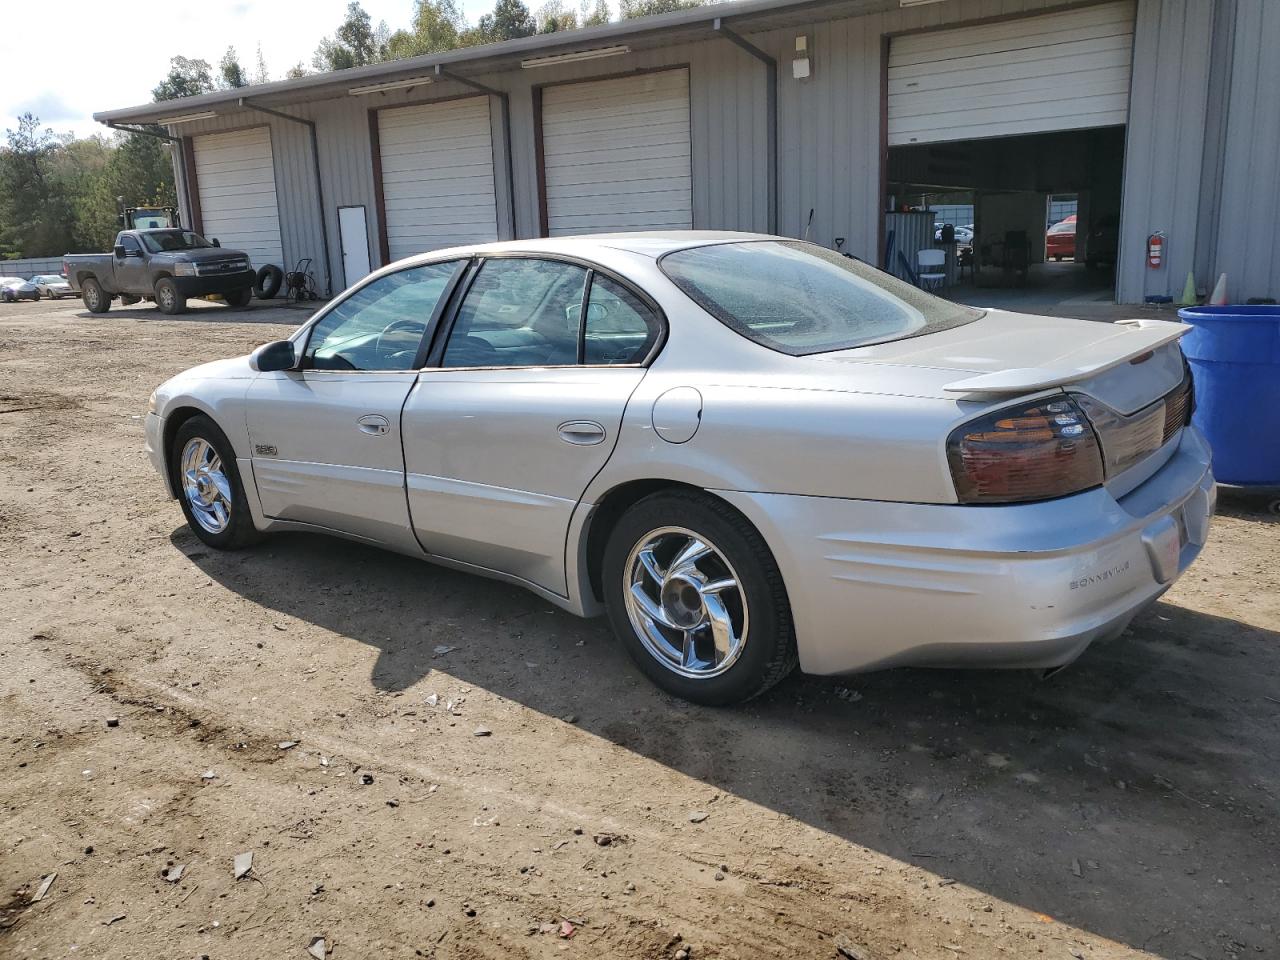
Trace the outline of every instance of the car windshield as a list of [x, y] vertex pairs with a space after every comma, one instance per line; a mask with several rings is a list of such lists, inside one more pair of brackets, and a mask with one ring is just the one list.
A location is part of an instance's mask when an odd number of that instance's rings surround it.
[[213, 247], [213, 245], [200, 235], [190, 231], [174, 229], [139, 232], [138, 236], [150, 253], [171, 252]]
[[661, 268], [680, 289], [728, 327], [759, 344], [786, 354], [798, 356], [839, 350], [922, 335], [977, 320], [984, 314], [981, 310], [943, 300], [861, 262], [810, 243], [798, 241], [766, 240], [733, 242], [674, 251], [660, 259]]

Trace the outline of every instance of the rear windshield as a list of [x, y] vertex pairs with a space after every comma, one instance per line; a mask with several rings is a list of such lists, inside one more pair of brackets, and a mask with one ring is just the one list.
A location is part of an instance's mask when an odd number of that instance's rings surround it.
[[765, 240], [733, 242], [674, 251], [659, 260], [664, 273], [688, 296], [731, 329], [761, 345], [791, 355], [807, 355], [908, 338], [971, 322], [983, 315], [983, 311], [938, 298], [888, 274], [830, 250], [802, 241]]
[[191, 231], [174, 229], [139, 232], [138, 236], [151, 253], [168, 252], [207, 248], [213, 246], [205, 238]]

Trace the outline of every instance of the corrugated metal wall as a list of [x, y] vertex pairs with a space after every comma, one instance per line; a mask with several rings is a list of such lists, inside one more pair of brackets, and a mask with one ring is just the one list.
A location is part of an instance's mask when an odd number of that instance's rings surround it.
[[1280, 108], [1275, 101], [1280, 90], [1280, 4], [1273, 0], [1237, 0], [1225, 135], [1222, 142], [1222, 173], [1213, 274], [1228, 272], [1228, 295], [1237, 302], [1253, 296], [1280, 299], [1280, 163]]
[[[1214, 4], [1211, 0], [1140, 0], [1135, 41], [1130, 120], [1127, 133], [1117, 292], [1119, 302], [1139, 303], [1148, 295], [1179, 296], [1188, 271], [1194, 268], [1196, 240], [1199, 234], [1200, 197]], [[1167, 233], [1164, 267], [1149, 270], [1145, 258], [1147, 237], [1158, 230]]]
[[[745, 35], [779, 61], [779, 233], [803, 236], [810, 209], [814, 211], [810, 238], [825, 245], [845, 236], [847, 252], [876, 260], [880, 218], [881, 61], [883, 37], [904, 31], [1038, 12], [1066, 5], [1060, 0], [951, 0], [941, 3]], [[1179, 292], [1205, 229], [1200, 198], [1214, 13], [1218, 0], [1139, 0], [1118, 286], [1123, 301], [1139, 302], [1146, 293]], [[498, 196], [500, 236], [530, 237], [540, 234], [532, 90], [536, 84], [612, 75], [638, 69], [687, 65], [690, 71], [694, 225], [698, 228], [767, 230], [766, 67], [726, 40], [709, 40], [600, 60], [481, 76], [475, 79], [510, 93], [515, 186], [514, 225], [505, 195]], [[1223, 178], [1223, 229], [1218, 232], [1220, 263], [1241, 262], [1244, 247], [1268, 241], [1276, 219], [1275, 158], [1280, 128], [1275, 112], [1253, 117], [1250, 96], [1268, 82], [1277, 90], [1276, 57], [1264, 63], [1262, 33], [1276, 30], [1280, 2], [1242, 0], [1237, 33], [1247, 35], [1231, 82], [1232, 124]], [[364, 204], [376, 262], [379, 247], [367, 110], [469, 92], [448, 80], [425, 87], [356, 97], [346, 96], [281, 109], [317, 120], [333, 275], [340, 278], [336, 207]], [[321, 256], [319, 214], [307, 129], [303, 125], [245, 112], [181, 126], [184, 135], [263, 122], [272, 127], [286, 260]], [[1146, 235], [1161, 228], [1169, 234], [1167, 269], [1148, 272], [1142, 250]], [[813, 76], [804, 82], [791, 79], [790, 63], [798, 34], [810, 36]], [[495, 99], [492, 110], [498, 190], [504, 191], [501, 112]], [[1253, 183], [1270, 174], [1272, 207], [1260, 209], [1249, 194]], [[1226, 218], [1250, 226], [1227, 235]], [[1265, 246], [1273, 263], [1276, 247]]]

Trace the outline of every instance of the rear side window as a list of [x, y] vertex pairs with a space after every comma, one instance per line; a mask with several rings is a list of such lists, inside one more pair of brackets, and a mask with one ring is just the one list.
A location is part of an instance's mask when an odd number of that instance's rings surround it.
[[588, 270], [574, 264], [530, 258], [497, 258], [484, 261], [460, 308], [443, 355], [442, 367], [496, 367], [572, 365], [577, 363], [580, 321]]
[[583, 363], [590, 365], [631, 364], [644, 362], [660, 333], [660, 322], [651, 309], [635, 294], [621, 284], [599, 273], [594, 273], [592, 280], [584, 326]]
[[768, 240], [726, 243], [675, 251], [660, 258], [661, 269], [687, 295], [731, 329], [757, 343], [783, 353], [797, 356], [834, 351], [926, 334], [973, 321], [983, 315], [983, 311], [938, 298], [870, 266], [815, 245], [799, 241]]

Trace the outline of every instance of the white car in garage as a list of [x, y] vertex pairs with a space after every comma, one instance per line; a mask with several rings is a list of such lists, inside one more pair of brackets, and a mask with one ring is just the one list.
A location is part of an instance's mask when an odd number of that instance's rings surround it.
[[237, 549], [272, 531], [323, 531], [515, 583], [580, 616], [607, 613], [616, 634], [648, 677], [673, 694], [710, 705], [735, 702], [765, 691], [795, 667], [826, 675], [907, 664], [1051, 669], [1069, 663], [1092, 642], [1116, 636], [1186, 568], [1204, 544], [1215, 502], [1209, 451], [1190, 421], [1193, 383], [1176, 341], [1184, 325], [1149, 319], [1113, 325], [979, 310], [933, 297], [884, 273], [815, 245], [768, 236], [690, 231], [520, 241], [439, 251], [388, 265], [338, 297], [292, 335], [245, 356], [195, 367], [158, 387], [145, 422], [148, 452], [197, 536], [212, 547]]

